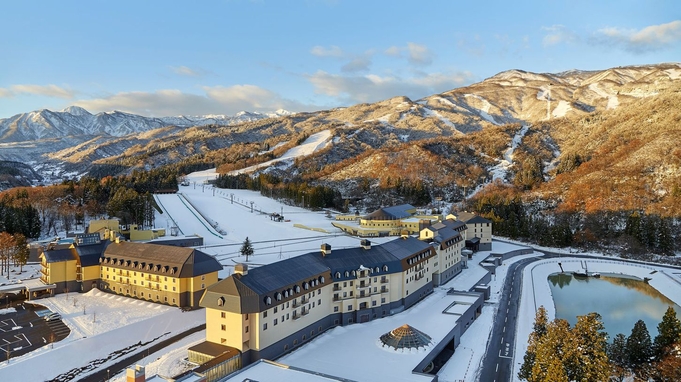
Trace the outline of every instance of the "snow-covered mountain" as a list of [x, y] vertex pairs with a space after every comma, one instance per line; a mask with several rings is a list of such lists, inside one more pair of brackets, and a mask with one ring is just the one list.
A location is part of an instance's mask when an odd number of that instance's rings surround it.
[[71, 106], [59, 111], [53, 111], [44, 109], [16, 115], [5, 119], [0, 119], [0, 143], [33, 141], [45, 139], [82, 136], [94, 136], [107, 135], [115, 137], [120, 137], [130, 134], [143, 132], [167, 126], [186, 127], [211, 125], [232, 125], [266, 118], [283, 116], [293, 114], [285, 110], [278, 110], [272, 113], [263, 113], [242, 111], [232, 116], [224, 115], [182, 116], [154, 118], [116, 111], [93, 114], [78, 106]]

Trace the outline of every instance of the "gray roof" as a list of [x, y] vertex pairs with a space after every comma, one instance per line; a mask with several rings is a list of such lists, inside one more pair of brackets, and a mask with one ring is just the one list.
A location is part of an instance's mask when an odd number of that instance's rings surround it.
[[[352, 278], [352, 276], [345, 276], [345, 271], [357, 270], [361, 266], [374, 270], [379, 269], [377, 274], [402, 272], [402, 261], [414, 255], [427, 251], [434, 255], [434, 249], [429, 244], [412, 237], [397, 239], [387, 243], [366, 249], [360, 247], [334, 250], [324, 256], [321, 251], [313, 252], [249, 270], [245, 275], [235, 274], [207, 288], [200, 302], [199, 306], [241, 313], [256, 313], [267, 309], [271, 304], [275, 305], [298, 297], [303, 293], [319, 288], [327, 283]], [[288, 297], [283, 296], [285, 291], [290, 292]], [[279, 294], [283, 294], [280, 300], [275, 297]], [[336, 272], [341, 272], [340, 277], [336, 277]], [[300, 291], [295, 293], [296, 287], [300, 287]], [[387, 264], [388, 272], [383, 270]], [[308, 285], [309, 291], [303, 287]]]
[[413, 215], [413, 213], [409, 211], [414, 211], [416, 208], [408, 204], [405, 204], [396, 206], [380, 208], [377, 210], [363, 217], [366, 220], [396, 220], [400, 219], [407, 218]]
[[90, 266], [99, 265], [102, 255], [106, 247], [110, 242], [106, 241], [100, 241], [99, 243], [86, 245], [76, 245], [75, 248], [77, 252], [80, 259], [81, 266]]
[[432, 247], [427, 243], [410, 236], [405, 237], [407, 238], [400, 238], [383, 244], [382, 246], [394, 256], [398, 259], [401, 260], [405, 259], [416, 253], [426, 250], [431, 250], [432, 252]]
[[492, 223], [492, 221], [475, 214], [467, 212], [461, 212], [456, 215], [457, 219], [462, 221], [466, 223], [475, 224], [488, 223]]
[[60, 249], [49, 250], [43, 252], [47, 263], [61, 262], [66, 261], [72, 260], [76, 260], [77, 258], [76, 254], [74, 249], [70, 248], [58, 248]]

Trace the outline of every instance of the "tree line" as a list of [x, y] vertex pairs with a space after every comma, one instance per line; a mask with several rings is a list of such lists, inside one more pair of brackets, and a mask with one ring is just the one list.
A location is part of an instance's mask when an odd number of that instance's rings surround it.
[[552, 247], [563, 247], [574, 246], [589, 250], [604, 250], [615, 249], [625, 256], [637, 257], [648, 256], [651, 252], [663, 255], [670, 255], [681, 242], [681, 227], [674, 218], [651, 214], [636, 210], [581, 212], [552, 209], [545, 211], [546, 206], [538, 202], [526, 202], [516, 188], [500, 185], [493, 185], [468, 202], [468, 208], [493, 221], [492, 234]]
[[668, 382], [681, 380], [681, 324], [673, 308], [669, 307], [658, 325], [658, 334], [653, 342], [643, 320], [637, 320], [629, 336], [618, 333], [610, 344], [599, 314], [594, 312], [578, 317], [574, 328], [564, 319], [555, 319], [549, 322], [545, 308], [541, 305], [536, 313], [533, 329], [528, 338], [528, 345], [518, 376], [522, 380], [530, 382], [609, 381], [622, 382], [626, 380]]

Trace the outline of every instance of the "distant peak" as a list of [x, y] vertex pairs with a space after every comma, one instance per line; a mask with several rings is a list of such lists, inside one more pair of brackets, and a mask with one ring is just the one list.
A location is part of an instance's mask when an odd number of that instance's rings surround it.
[[77, 106], [70, 106], [60, 111], [74, 115], [82, 116], [83, 115], [92, 115], [87, 110], [81, 107]]

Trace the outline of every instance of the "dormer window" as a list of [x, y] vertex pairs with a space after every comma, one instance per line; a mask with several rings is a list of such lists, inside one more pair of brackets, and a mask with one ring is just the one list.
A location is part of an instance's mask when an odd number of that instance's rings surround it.
[[219, 297], [217, 300], [217, 305], [220, 306], [224, 306], [225, 301], [224, 297]]
[[341, 274], [340, 272], [336, 272], [335, 277], [336, 279], [340, 279], [341, 278]]
[[272, 300], [271, 297], [267, 296], [266, 298], [265, 296], [265, 303], [266, 305], [270, 305], [272, 304]]

